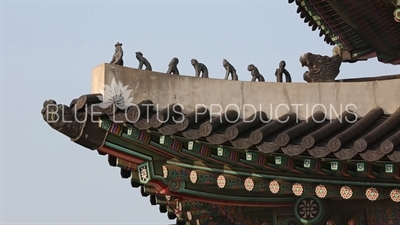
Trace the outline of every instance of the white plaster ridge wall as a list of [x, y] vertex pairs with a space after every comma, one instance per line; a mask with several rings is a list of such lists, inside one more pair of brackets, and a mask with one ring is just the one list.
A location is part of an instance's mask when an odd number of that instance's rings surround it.
[[224, 109], [238, 109], [242, 117], [246, 117], [260, 110], [266, 112], [269, 118], [275, 119], [287, 112], [296, 112], [302, 120], [311, 116], [313, 111], [321, 110], [325, 112], [328, 118], [334, 118], [346, 109], [355, 111], [357, 115], [362, 117], [370, 110], [377, 106], [381, 107], [388, 114], [393, 113], [400, 105], [400, 79], [378, 81], [358, 82], [307, 83], [287, 83], [236, 81], [208, 78], [197, 78], [193, 76], [172, 75], [107, 64], [103, 64], [93, 69], [92, 80], [92, 93], [104, 93], [104, 84], [110, 85], [113, 78], [133, 90], [130, 97], [133, 97], [133, 103], [138, 103], [143, 100], [150, 99], [161, 108], [167, 107], [168, 104], [179, 103], [183, 105], [185, 113], [195, 110], [196, 105], [203, 104], [213, 112], [220, 112], [219, 104]]

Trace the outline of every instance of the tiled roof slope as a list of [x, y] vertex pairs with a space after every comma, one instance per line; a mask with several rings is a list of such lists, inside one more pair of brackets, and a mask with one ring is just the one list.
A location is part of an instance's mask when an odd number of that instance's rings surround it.
[[257, 150], [264, 153], [283, 153], [289, 156], [303, 155], [318, 158], [334, 158], [342, 160], [387, 161], [400, 162], [400, 107], [391, 115], [386, 115], [380, 107], [372, 108], [364, 117], [358, 119], [354, 112], [344, 112], [336, 119], [328, 120], [323, 112], [314, 112], [312, 116], [305, 120], [299, 120], [294, 113], [283, 114], [277, 120], [269, 120], [267, 114], [263, 112], [258, 112], [247, 118], [239, 118], [239, 113], [231, 109], [218, 117], [210, 118], [210, 111], [203, 107], [184, 115], [178, 103], [157, 111], [153, 107], [145, 106], [154, 103], [150, 100], [143, 101], [122, 111], [113, 105], [105, 109], [98, 107], [92, 107], [98, 100], [90, 101], [90, 95], [85, 95], [71, 102], [71, 107], [80, 110], [87, 110], [87, 113], [106, 116], [115, 123], [130, 123], [140, 130], [155, 130], [165, 135], [179, 136], [191, 140], [197, 140], [214, 145], [232, 146], [238, 149], [244, 149]]
[[312, 29], [314, 32], [317, 28], [320, 30], [319, 35], [324, 37], [325, 42], [331, 45], [338, 45], [343, 46], [343, 49], [351, 53], [351, 58], [356, 59], [365, 59], [377, 56], [379, 61], [395, 64], [400, 64], [400, 23], [395, 21], [393, 13], [396, 8], [393, 1], [382, 0], [380, 1], [348, 1], [326, 0], [289, 0], [289, 3], [296, 3], [298, 7], [297, 12]]

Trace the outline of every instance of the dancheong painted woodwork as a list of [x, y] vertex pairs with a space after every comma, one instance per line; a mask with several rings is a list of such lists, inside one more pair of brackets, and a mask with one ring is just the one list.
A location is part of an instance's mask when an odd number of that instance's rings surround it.
[[[59, 117], [72, 118], [81, 118], [85, 123], [76, 121], [60, 124], [47, 121], [50, 125], [76, 142], [103, 155], [108, 155], [109, 165], [121, 167], [121, 177], [132, 179], [132, 186], [141, 188], [143, 196], [149, 196], [151, 204], [160, 204], [160, 211], [165, 211], [170, 219], [177, 219], [178, 223], [223, 224], [267, 224], [321, 224], [321, 221], [338, 220], [351, 220], [355, 215], [359, 215], [359, 220], [369, 224], [383, 224], [376, 219], [399, 222], [398, 215], [400, 209], [399, 166], [400, 143], [397, 137], [400, 132], [400, 108], [390, 115], [385, 115], [381, 108], [375, 108], [353, 123], [344, 124], [326, 120], [322, 112], [317, 112], [313, 115], [322, 122], [316, 124], [315, 120], [303, 121], [289, 120], [295, 115], [289, 114], [281, 116], [287, 119], [285, 124], [271, 120], [265, 123], [265, 113], [257, 113], [251, 117], [261, 117], [255, 122], [247, 124], [240, 120], [234, 123], [225, 120], [211, 119], [204, 108], [199, 120], [201, 124], [193, 122], [193, 113], [189, 113], [176, 124], [173, 120], [173, 116], [161, 124], [151, 119], [158, 116], [165, 117], [167, 108], [149, 113], [144, 112], [149, 108], [140, 107], [151, 100], [142, 101], [138, 106], [126, 110], [125, 116], [121, 116], [122, 111], [118, 109], [109, 114], [109, 108], [101, 110], [91, 106], [100, 102], [89, 95], [83, 95], [69, 105], [57, 105], [54, 101], [45, 102], [43, 113], [57, 112]], [[385, 207], [388, 213], [378, 216], [375, 202], [381, 207]], [[139, 115], [136, 123], [127, 122], [127, 118], [133, 115]], [[344, 112], [340, 115], [352, 120], [352, 114]], [[229, 111], [221, 115], [238, 116], [235, 112]], [[85, 116], [93, 116], [94, 120], [83, 120]], [[235, 140], [239, 140], [248, 144], [235, 144]], [[334, 207], [341, 204], [347, 207]], [[186, 135], [189, 131], [195, 135]]]
[[351, 61], [363, 60], [374, 57], [377, 57], [380, 62], [395, 64], [400, 64], [400, 42], [398, 41], [400, 34], [400, 3], [396, 0], [362, 1], [340, 0], [289, 0], [289, 4], [295, 2], [298, 7], [297, 11], [307, 24], [311, 27], [313, 31], [319, 29], [319, 36], [324, 36], [324, 41], [332, 45], [340, 45], [346, 52], [345, 61]]
[[[315, 84], [311, 75], [327, 76], [319, 71], [313, 73], [313, 62], [304, 55], [300, 58], [310, 67], [306, 74], [313, 84], [299, 85], [291, 82], [263, 83], [209, 79], [181, 76], [177, 69], [178, 59], [172, 61], [167, 74], [124, 67], [121, 56], [114, 62], [95, 69], [94, 74], [102, 68], [100, 85], [94, 78], [93, 84], [120, 89], [117, 98], [106, 104], [110, 97], [97, 91], [74, 98], [69, 105], [59, 104], [53, 100], [45, 101], [41, 112], [44, 120], [54, 129], [70, 138], [74, 142], [107, 158], [109, 166], [119, 168], [122, 179], [130, 179], [132, 188], [139, 188], [142, 196], [148, 198], [150, 205], [159, 205], [159, 211], [178, 224], [213, 225], [334, 225], [400, 225], [400, 101], [395, 97], [399, 96], [400, 75], [356, 79], [336, 80], [331, 75], [328, 82]], [[297, 4], [300, 15], [314, 30], [319, 29], [326, 42], [337, 45], [342, 53], [342, 62], [353, 62], [376, 56], [382, 62], [396, 64], [400, 63], [399, 40], [400, 24], [393, 15], [400, 6], [394, 1], [387, 0], [376, 3], [355, 1], [311, 0], [289, 0]], [[242, 89], [240, 93], [234, 92], [229, 95], [208, 95], [223, 105], [241, 94], [241, 108], [246, 100], [261, 99], [251, 93], [252, 88], [285, 89], [285, 99], [300, 99], [305, 104], [337, 101], [344, 99], [349, 102], [356, 101], [362, 106], [358, 110], [350, 110], [334, 107], [338, 115], [334, 117], [328, 116], [325, 110], [314, 110], [305, 116], [304, 112], [289, 110], [273, 116], [263, 108], [244, 116], [237, 110], [227, 109], [216, 115], [207, 107], [194, 107], [197, 103], [191, 92], [206, 93], [212, 82]], [[165, 87], [173, 83], [195, 83], [200, 88], [185, 92], [183, 86], [171, 93], [154, 82], [164, 82]], [[130, 85], [136, 85], [135, 95], [126, 88]], [[278, 101], [279, 95], [262, 101]], [[115, 79], [126, 80], [130, 84], [126, 86]], [[120, 105], [128, 99], [133, 100], [130, 105]], [[298, 92], [288, 92], [291, 87]], [[376, 21], [383, 22], [378, 27]]]

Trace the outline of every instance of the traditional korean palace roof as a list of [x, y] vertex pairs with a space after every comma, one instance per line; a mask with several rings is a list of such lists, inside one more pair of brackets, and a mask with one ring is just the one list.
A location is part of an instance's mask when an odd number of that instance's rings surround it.
[[342, 0], [289, 0], [289, 4], [295, 2], [298, 6], [297, 12], [312, 29], [314, 31], [319, 29], [319, 35], [324, 37], [325, 42], [332, 45], [339, 45], [345, 53], [344, 57], [347, 61], [351, 61], [364, 60], [373, 57], [377, 57], [380, 62], [395, 64], [400, 64], [400, 2], [395, 0], [364, 1]]
[[[355, 82], [301, 83], [279, 83], [232, 81], [172, 75], [135, 69], [114, 65], [105, 64], [93, 69], [92, 93], [78, 96], [68, 105], [57, 104], [54, 100], [45, 101], [42, 113], [45, 120], [50, 126], [69, 137], [77, 144], [107, 156], [109, 165], [120, 168], [121, 178], [131, 179], [132, 187], [140, 188], [143, 196], [148, 196], [152, 205], [159, 205], [159, 209], [180, 224], [231, 224], [252, 225], [327, 224], [327, 220], [335, 224], [345, 224], [351, 220], [358, 224], [400, 224], [400, 100], [399, 79]], [[117, 90], [119, 98], [111, 104], [104, 104], [110, 92]], [[256, 102], [264, 104], [253, 112], [245, 109], [245, 104], [256, 106]], [[212, 103], [221, 106], [222, 111], [218, 115], [213, 112]], [[277, 103], [284, 103], [291, 107], [282, 109]], [[120, 104], [128, 99], [135, 104]], [[293, 105], [302, 105], [295, 111]]]

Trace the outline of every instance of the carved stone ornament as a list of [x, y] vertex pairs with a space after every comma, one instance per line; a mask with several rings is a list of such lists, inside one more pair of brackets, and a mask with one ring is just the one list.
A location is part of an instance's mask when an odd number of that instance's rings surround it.
[[145, 68], [146, 66], [145, 70], [153, 71], [152, 70], [152, 69], [151, 65], [148, 60], [144, 57], [143, 58], [143, 54], [139, 51], [140, 52], [136, 52], [136, 57], [139, 62], [139, 64], [138, 69], [142, 70], [144, 64]]
[[196, 59], [192, 59], [191, 62], [191, 63], [195, 70], [195, 77], [200, 77], [200, 73], [202, 78], [208, 78], [208, 70], [206, 66], [202, 63], [199, 63]]
[[179, 71], [177, 67], [178, 63], [179, 63], [179, 59], [175, 57], [171, 60], [171, 61], [168, 66], [168, 69], [166, 73], [168, 74], [172, 74], [179, 75]]
[[48, 100], [43, 103], [43, 108], [41, 111], [43, 118], [52, 128], [69, 137], [72, 139], [78, 138], [83, 128], [83, 125], [86, 118], [86, 113], [82, 112], [76, 111], [65, 105], [58, 104], [53, 100]]
[[113, 64], [123, 66], [123, 56], [122, 43], [117, 42], [115, 45], [115, 52], [110, 63], [111, 64]]
[[235, 68], [225, 59], [223, 59], [223, 66], [226, 70], [225, 78], [223, 79], [228, 80], [229, 75], [230, 75], [232, 76], [232, 80], [238, 80], [238, 76]]
[[333, 82], [340, 72], [339, 68], [340, 68], [342, 62], [341, 51], [340, 47], [336, 46], [333, 50], [333, 56], [329, 57], [330, 56], [323, 56], [310, 53], [309, 52], [302, 55], [299, 60], [300, 60], [302, 67], [307, 66], [309, 70], [304, 73], [304, 80], [308, 82]]
[[285, 81], [288, 82], [292, 82], [291, 76], [289, 72], [285, 69], [286, 63], [286, 62], [282, 60], [279, 64], [279, 68], [277, 69], [276, 70], [275, 75], [277, 79], [277, 82], [283, 82], [283, 75], [285, 75]]
[[247, 70], [251, 72], [252, 78], [252, 80], [250, 81], [255, 82], [257, 79], [260, 82], [265, 82], [265, 79], [264, 78], [260, 73], [258, 69], [255, 65], [251, 64], [249, 66], [248, 64]]

